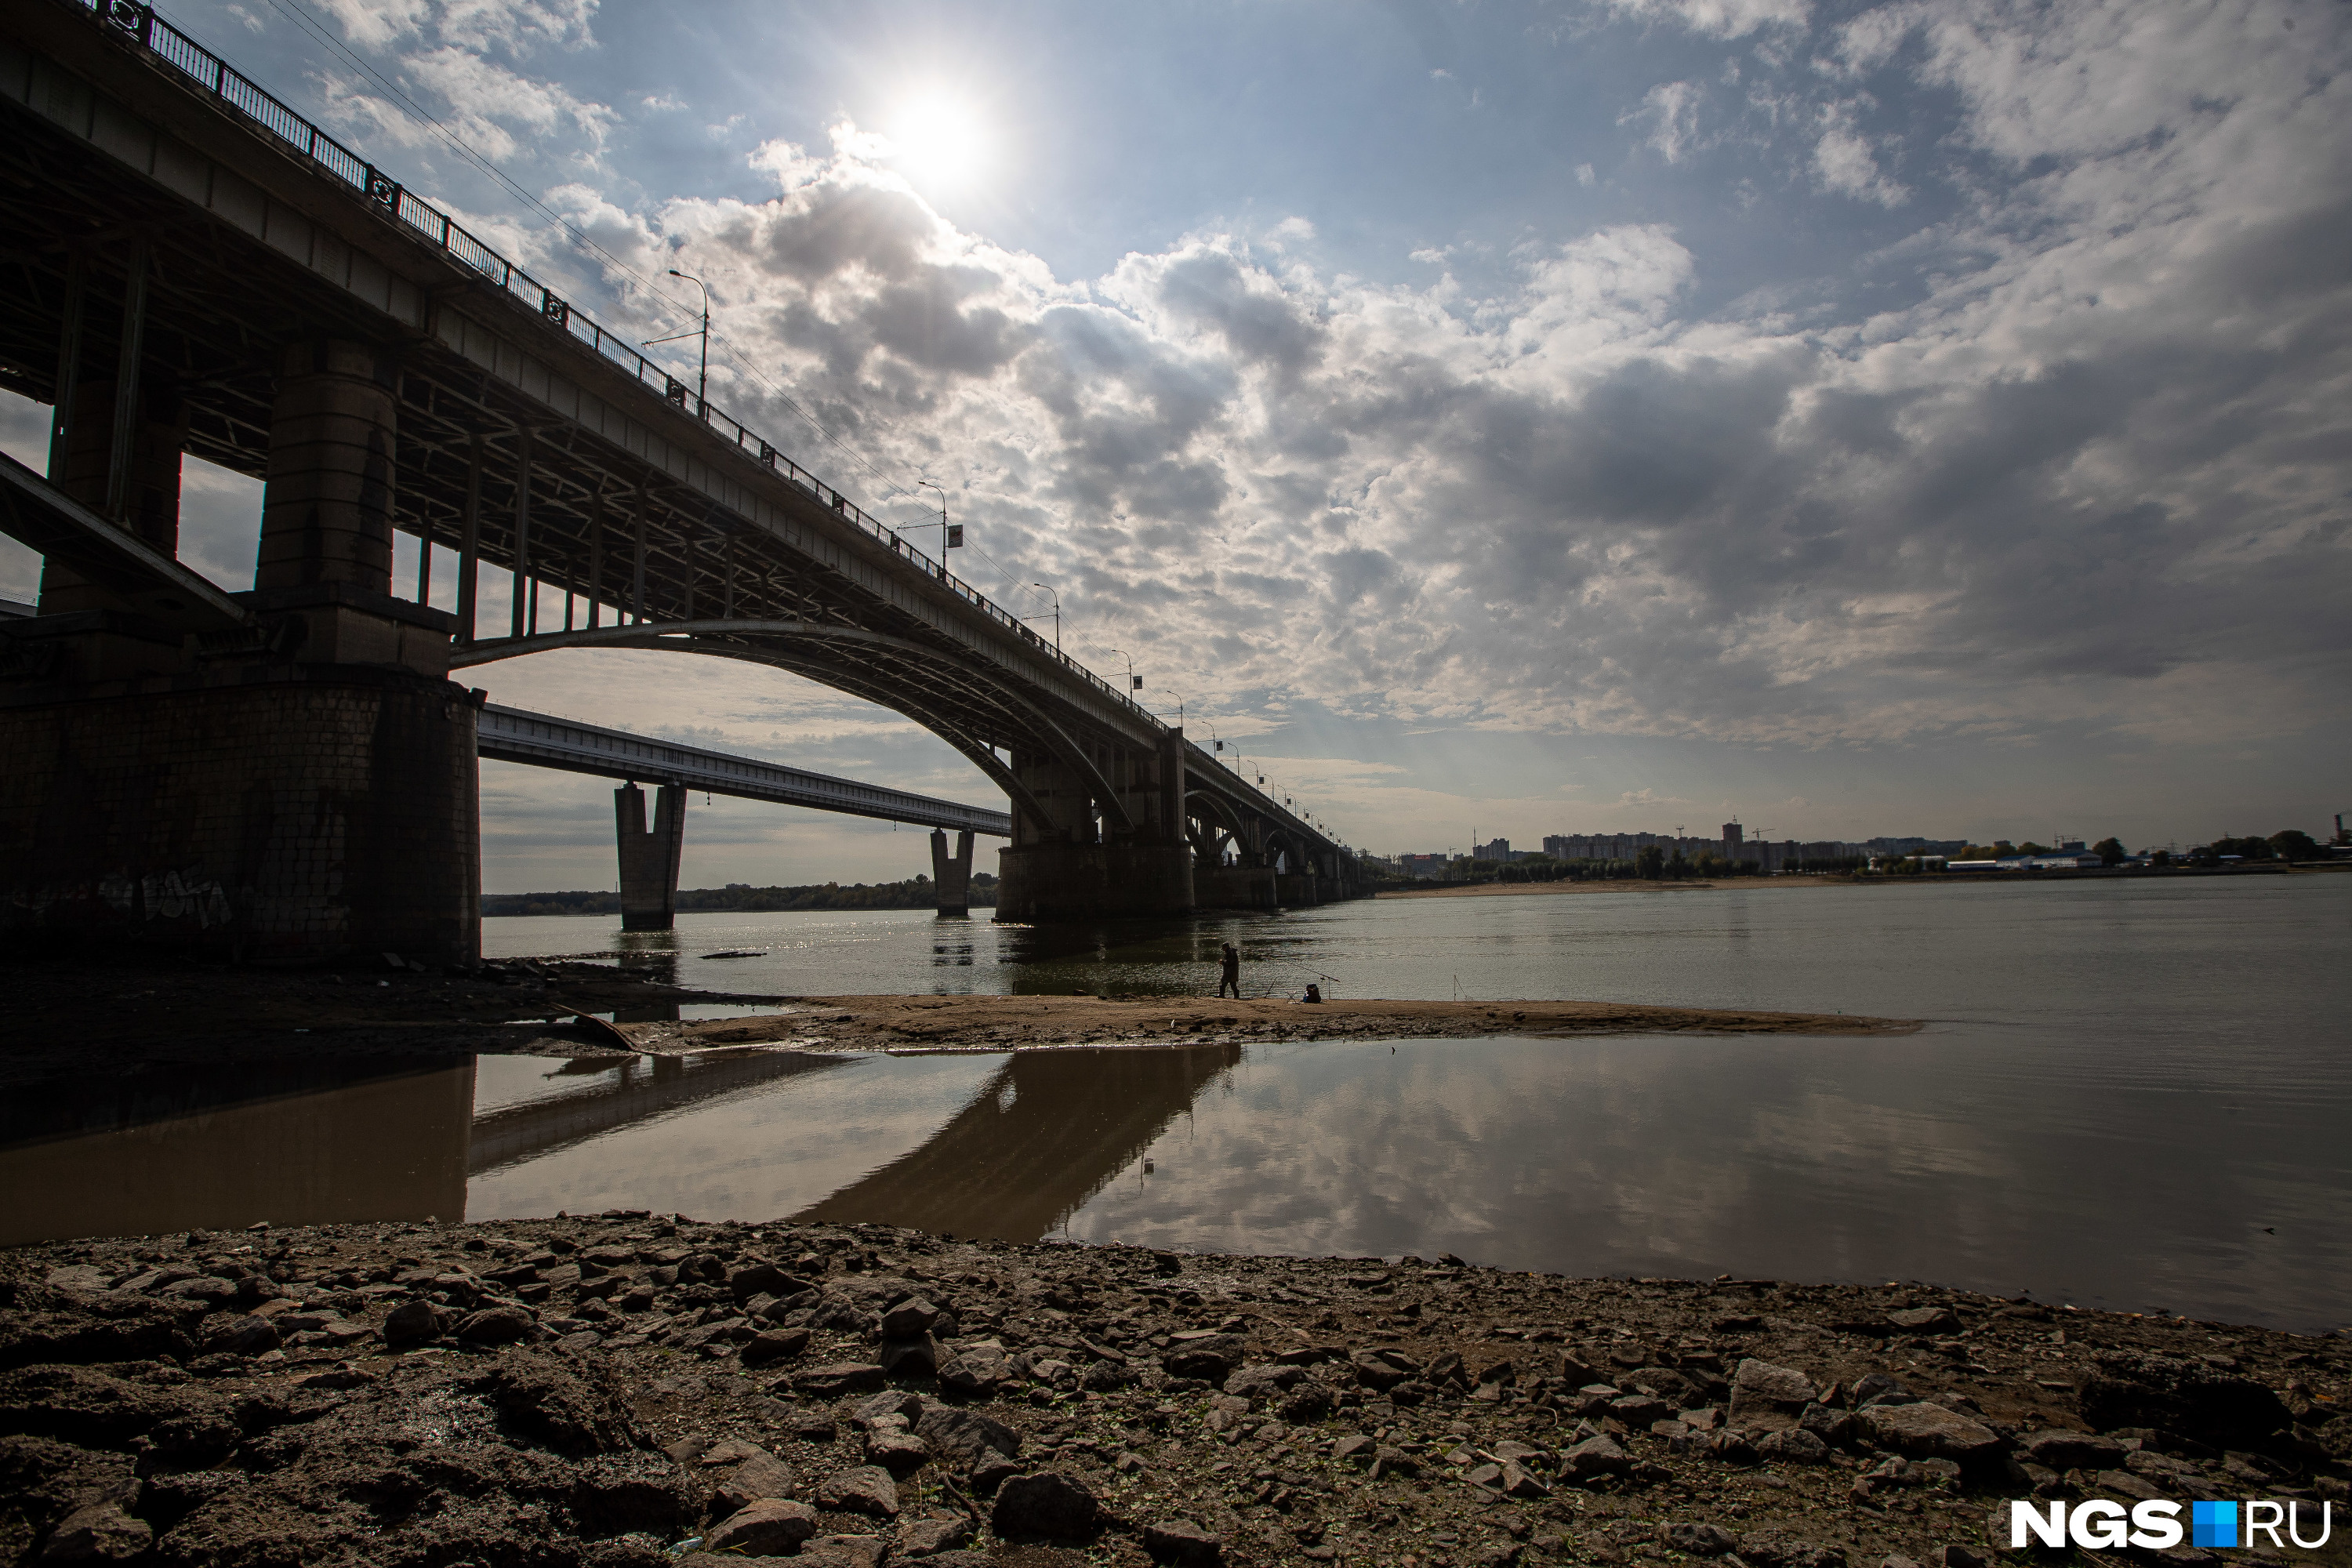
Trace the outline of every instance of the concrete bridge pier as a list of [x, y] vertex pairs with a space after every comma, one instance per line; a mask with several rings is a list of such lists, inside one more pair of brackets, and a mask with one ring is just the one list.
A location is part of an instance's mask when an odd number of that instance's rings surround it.
[[674, 929], [677, 888], [682, 855], [686, 790], [680, 784], [659, 785], [652, 829], [647, 830], [644, 793], [632, 782], [614, 791], [623, 930], [627, 931], [668, 931]]
[[969, 891], [974, 836], [970, 830], [960, 832], [954, 851], [950, 853], [946, 831], [935, 828], [930, 836], [933, 878], [939, 915], [961, 918], [969, 914]]
[[1193, 851], [1184, 826], [1182, 737], [1174, 731], [1158, 749], [1088, 748], [1083, 761], [1016, 752], [1012, 771], [1045, 816], [1042, 819], [1019, 799], [1014, 802], [1013, 843], [1000, 852], [998, 921], [1044, 923], [1172, 915], [1194, 907]]
[[[0, 675], [0, 929], [77, 942], [142, 941], [257, 961], [319, 961], [388, 951], [435, 963], [470, 963], [479, 956], [475, 700], [446, 679], [450, 617], [390, 598], [390, 457], [395, 408], [388, 363], [365, 344], [303, 342], [287, 352], [273, 416], [258, 586], [239, 596], [247, 624], [197, 635], [111, 607], [109, 590], [45, 563], [42, 615], [12, 626]], [[54, 464], [67, 498], [168, 559], [176, 546], [183, 422], [149, 377], [131, 287], [113, 385], [79, 374], [79, 317], [68, 316]], [[217, 593], [188, 575], [193, 597]]]

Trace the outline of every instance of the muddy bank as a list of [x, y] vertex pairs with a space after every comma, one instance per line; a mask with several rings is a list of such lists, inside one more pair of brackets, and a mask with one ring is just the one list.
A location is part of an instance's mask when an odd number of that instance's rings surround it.
[[1275, 997], [1217, 1001], [1161, 997], [854, 995], [792, 998], [776, 1015], [685, 1023], [622, 1024], [619, 1030], [640, 1050], [653, 1051], [786, 1041], [804, 1049], [989, 1051], [1050, 1047], [1235, 1043], [1256, 1039], [1458, 1037], [1511, 1035], [1553, 1037], [1606, 1034], [1870, 1035], [1915, 1033], [1919, 1023], [1864, 1016], [1571, 1002], [1447, 1002], [1349, 1000], [1310, 1005]]
[[1129, 1247], [1010, 1247], [866, 1226], [705, 1225], [635, 1212], [554, 1221], [272, 1230], [45, 1246], [0, 1256], [0, 1557], [207, 1565], [489, 1563], [646, 1568], [788, 1556], [808, 1563], [1547, 1563], [1719, 1558], [1742, 1568], [1877, 1568], [1889, 1558], [1958, 1565], [2005, 1544], [2011, 1497], [2279, 1497], [2343, 1501], [2352, 1453], [2347, 1342], [2180, 1320], [2095, 1313], [1924, 1288], [1562, 1279], [1435, 1262], [1184, 1256]]
[[[17, 958], [0, 970], [10, 1005], [0, 1017], [0, 1084], [143, 1065], [222, 1065], [282, 1058], [496, 1053], [583, 1057], [627, 1049], [657, 1053], [778, 1041], [810, 1049], [1006, 1049], [1062, 1045], [1203, 1043], [1222, 1039], [1618, 1033], [1867, 1034], [1911, 1032], [1916, 1023], [1852, 1016], [1645, 1006], [1598, 1003], [1334, 1001], [1317, 1005], [1265, 997], [1210, 1005], [1199, 997], [782, 995], [685, 988], [630, 974], [609, 963], [517, 959], [467, 971], [427, 971], [383, 962], [332, 971], [273, 972], [160, 961], [60, 964]], [[701, 1022], [628, 1022], [702, 1003], [774, 1007], [773, 1013]], [[625, 1047], [609, 1030], [571, 1022], [580, 1013], [616, 1016]]]

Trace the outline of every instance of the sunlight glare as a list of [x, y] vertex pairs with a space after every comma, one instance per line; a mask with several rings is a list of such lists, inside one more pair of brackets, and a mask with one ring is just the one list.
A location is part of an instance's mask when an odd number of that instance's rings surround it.
[[984, 171], [990, 149], [984, 129], [970, 105], [949, 91], [932, 89], [908, 99], [892, 116], [887, 131], [898, 169], [919, 186], [944, 188], [966, 185]]

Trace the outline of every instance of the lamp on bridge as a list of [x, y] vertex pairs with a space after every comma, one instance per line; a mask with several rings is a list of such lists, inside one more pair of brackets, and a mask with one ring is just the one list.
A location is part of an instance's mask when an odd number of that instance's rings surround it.
[[1131, 657], [1121, 650], [1115, 647], [1108, 650], [1126, 659], [1129, 691], [1141, 690], [1143, 687], [1142, 678], [1135, 674]]
[[[707, 410], [708, 350], [710, 320], [708, 285], [698, 278], [672, 268], [667, 275], [696, 282], [702, 292], [703, 304], [699, 329], [700, 354], [697, 395], [697, 413], [698, 417], [706, 416]], [[668, 337], [648, 341], [646, 346], [677, 340], [690, 334], [680, 333]]]
[[1055, 645], [1057, 655], [1061, 652], [1061, 614], [1057, 592], [1040, 583], [1034, 583], [1030, 585], [1052, 595], [1053, 606], [1051, 612], [1055, 627]]

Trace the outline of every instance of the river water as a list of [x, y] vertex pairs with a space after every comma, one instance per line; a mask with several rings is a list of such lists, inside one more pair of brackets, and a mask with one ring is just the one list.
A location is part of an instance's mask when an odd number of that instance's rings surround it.
[[1254, 992], [1401, 997], [1564, 998], [1855, 1012], [1927, 1019], [1911, 1037], [1328, 1041], [956, 1056], [816, 1057], [767, 1049], [615, 1066], [532, 1058], [278, 1067], [198, 1082], [164, 1074], [28, 1093], [0, 1116], [0, 1189], [16, 1196], [5, 1238], [384, 1217], [478, 1218], [631, 1206], [715, 1217], [874, 1220], [1013, 1240], [1054, 1236], [1224, 1250], [1435, 1256], [1571, 1273], [1932, 1281], [2071, 1302], [2319, 1330], [2352, 1324], [2352, 877], [2320, 875], [2183, 881], [1610, 892], [1400, 900], [1125, 929], [1042, 931], [904, 912], [683, 916], [672, 936], [625, 939], [604, 919], [486, 921], [486, 953], [606, 953], [701, 986], [803, 994], [872, 992], [1205, 992], [1220, 942], [1239, 942]]

